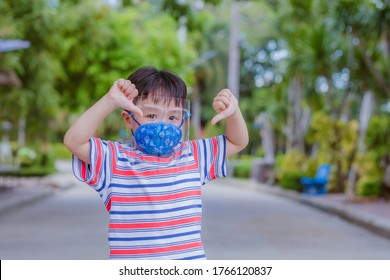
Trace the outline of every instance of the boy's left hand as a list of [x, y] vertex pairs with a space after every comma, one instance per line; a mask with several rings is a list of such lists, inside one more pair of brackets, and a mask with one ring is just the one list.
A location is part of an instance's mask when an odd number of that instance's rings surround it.
[[229, 117], [235, 113], [238, 107], [238, 101], [234, 95], [233, 95], [229, 89], [222, 89], [217, 95], [214, 99], [213, 104], [212, 104], [214, 109], [217, 113], [217, 115], [212, 118], [211, 123], [213, 125], [224, 119]]

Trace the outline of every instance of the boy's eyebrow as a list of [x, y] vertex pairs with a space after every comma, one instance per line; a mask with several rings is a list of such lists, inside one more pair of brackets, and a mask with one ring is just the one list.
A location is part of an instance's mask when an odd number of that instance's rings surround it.
[[137, 105], [137, 106], [142, 109], [143, 108], [154, 108], [166, 110], [173, 110], [188, 111], [187, 109], [183, 107], [179, 107], [177, 106], [173, 107], [161, 106], [153, 104], [141, 104]]

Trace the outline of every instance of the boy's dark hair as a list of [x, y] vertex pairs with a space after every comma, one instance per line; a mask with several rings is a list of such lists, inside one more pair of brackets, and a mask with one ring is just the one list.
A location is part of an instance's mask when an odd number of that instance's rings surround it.
[[186, 99], [187, 95], [187, 88], [185, 82], [176, 74], [172, 72], [165, 70], [159, 70], [154, 67], [149, 66], [140, 68], [130, 75], [128, 78], [136, 87], [139, 93], [139, 94], [134, 100], [135, 105], [141, 100], [151, 97], [155, 103], [159, 102], [160, 97], [167, 98], [169, 101], [176, 98], [181, 99]]

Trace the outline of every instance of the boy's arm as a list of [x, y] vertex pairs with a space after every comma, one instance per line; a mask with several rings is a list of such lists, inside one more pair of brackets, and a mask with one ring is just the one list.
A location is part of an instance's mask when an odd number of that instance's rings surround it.
[[238, 153], [242, 150], [247, 146], [249, 141], [249, 137], [247, 127], [244, 119], [238, 105], [238, 101], [229, 89], [224, 89], [218, 93], [218, 94], [214, 99], [213, 106], [215, 110], [218, 114], [210, 121], [214, 125], [222, 119], [226, 119], [226, 130], [225, 134], [227, 142], [226, 145], [227, 152], [226, 153], [227, 157], [231, 156]]
[[138, 95], [138, 91], [135, 87], [129, 80], [120, 79], [115, 82], [106, 95], [105, 95], [97, 102], [80, 116], [73, 124], [66, 133], [64, 137], [64, 145], [78, 158], [86, 163], [90, 164], [90, 139], [95, 133], [98, 127], [109, 114], [118, 108], [123, 108], [138, 114], [142, 115], [142, 111], [132, 103], [134, 97]]

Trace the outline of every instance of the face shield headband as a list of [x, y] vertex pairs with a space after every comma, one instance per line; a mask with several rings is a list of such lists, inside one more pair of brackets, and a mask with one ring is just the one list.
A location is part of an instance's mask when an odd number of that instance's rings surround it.
[[[147, 154], [160, 157], [166, 157], [171, 155], [180, 142], [188, 140], [189, 124], [190, 113], [188, 109], [174, 106], [168, 107], [157, 104], [139, 104], [138, 106], [143, 112], [143, 117], [138, 117], [138, 121], [132, 112], [127, 111], [131, 117], [139, 126], [133, 133], [135, 143], [140, 150]], [[189, 104], [189, 101], [185, 101]]]

